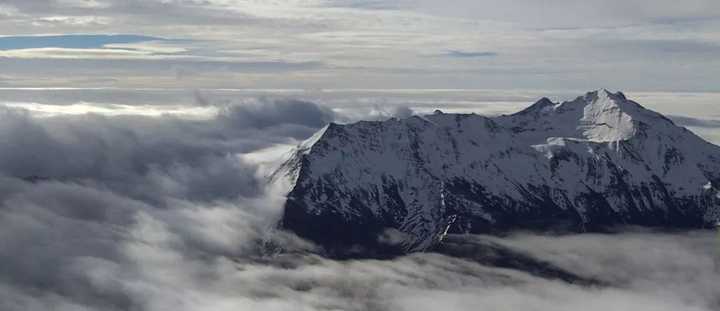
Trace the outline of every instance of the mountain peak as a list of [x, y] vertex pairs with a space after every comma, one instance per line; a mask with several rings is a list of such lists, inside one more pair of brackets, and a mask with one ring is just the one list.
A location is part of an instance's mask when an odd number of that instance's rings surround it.
[[[387, 251], [398, 249], [402, 252], [426, 250], [441, 241], [445, 233], [484, 233], [516, 229], [558, 229], [574, 231], [597, 230], [622, 224], [684, 228], [701, 228], [720, 217], [720, 200], [716, 189], [720, 182], [720, 149], [620, 94], [599, 89], [562, 104], [543, 98], [520, 113], [495, 117], [449, 113], [344, 125], [331, 124], [300, 146], [294, 157], [283, 167], [295, 178], [285, 206], [283, 226], [330, 249]], [[398, 243], [387, 244], [389, 231], [400, 238]]]
[[614, 93], [606, 89], [602, 89], [600, 90], [592, 91], [588, 92], [583, 96], [578, 97], [574, 102], [583, 102], [586, 104], [611, 104], [621, 108], [640, 109], [638, 108], [645, 109], [638, 104], [632, 101], [627, 99], [623, 93], [619, 91]]
[[537, 138], [559, 137], [598, 142], [615, 142], [632, 138], [637, 134], [652, 126], [656, 126], [659, 131], [673, 131], [678, 129], [671, 121], [658, 113], [647, 109], [629, 99], [621, 92], [614, 93], [606, 89], [602, 89], [589, 92], [572, 100], [559, 103], [555, 103], [544, 97], [528, 108], [518, 113], [504, 117], [501, 121], [517, 131], [536, 133]]
[[[576, 98], [575, 100], [558, 103], [554, 102], [547, 97], [543, 97], [527, 108], [517, 113], [518, 115], [525, 114], [540, 114], [543, 112], [550, 112], [563, 105], [586, 105], [591, 104], [612, 102], [616, 105], [620, 105], [631, 104], [622, 92], [618, 92], [614, 93], [606, 89], [595, 90], [587, 92], [583, 95]], [[638, 106], [635, 102], [633, 106]]]
[[578, 101], [582, 107], [582, 113], [576, 129], [583, 131], [583, 136], [589, 140], [603, 142], [625, 140], [633, 136], [637, 130], [638, 121], [634, 117], [639, 108], [628, 101], [622, 93], [613, 93], [605, 89], [602, 90], [588, 93], [583, 100]]
[[627, 98], [625, 94], [619, 91], [614, 93], [606, 89], [587, 92], [584, 96], [580, 96], [573, 100], [567, 102], [573, 104], [586, 106], [590, 105], [595, 106], [602, 106], [605, 108], [613, 108], [621, 110], [625, 113], [634, 115], [642, 118], [643, 116], [654, 118], [661, 116], [660, 114], [644, 107], [638, 103]]
[[548, 97], [544, 97], [539, 100], [527, 108], [517, 113], [515, 113], [519, 115], [526, 114], [540, 115], [539, 114], [546, 110], [551, 109], [550, 107], [554, 107], [558, 103], [552, 102]]
[[623, 101], [627, 100], [627, 99], [624, 94], [620, 91], [619, 91], [615, 93], [607, 89], [604, 88], [596, 90], [587, 92], [585, 96], [587, 98], [593, 98], [597, 99], [604, 98], [608, 98], [614, 100], [618, 100]]

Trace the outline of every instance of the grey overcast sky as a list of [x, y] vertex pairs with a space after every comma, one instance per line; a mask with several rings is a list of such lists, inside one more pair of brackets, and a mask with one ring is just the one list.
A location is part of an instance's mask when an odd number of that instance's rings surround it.
[[467, 0], [445, 1], [415, 0], [1, 0], [0, 10], [0, 88], [32, 87], [281, 88], [317, 89], [330, 88], [357, 88], [576, 89], [585, 90], [601, 88], [647, 91], [720, 91], [720, 0], [605, 0], [601, 1], [553, 0]]

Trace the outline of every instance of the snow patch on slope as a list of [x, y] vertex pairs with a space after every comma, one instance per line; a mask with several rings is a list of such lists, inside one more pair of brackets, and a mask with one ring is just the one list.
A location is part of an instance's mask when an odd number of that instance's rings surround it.
[[621, 108], [621, 105], [627, 105], [626, 100], [617, 95], [608, 92], [604, 90], [599, 92], [592, 101], [583, 108], [583, 114], [578, 129], [582, 131], [583, 136], [589, 140], [595, 142], [610, 142], [629, 139], [635, 134], [636, 126], [632, 117]]
[[323, 136], [325, 134], [329, 127], [333, 125], [332, 123], [325, 126], [319, 130], [309, 138], [305, 140], [299, 144], [297, 149], [304, 154], [305, 154], [309, 153], [311, 149]]

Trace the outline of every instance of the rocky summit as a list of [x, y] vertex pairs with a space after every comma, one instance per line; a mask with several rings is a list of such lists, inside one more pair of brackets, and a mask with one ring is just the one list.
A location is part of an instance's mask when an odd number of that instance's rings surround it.
[[431, 115], [341, 125], [332, 123], [298, 146], [292, 157], [275, 174], [291, 180], [282, 226], [322, 246], [332, 254], [379, 254], [423, 251], [435, 246], [447, 233], [498, 233], [518, 229], [573, 232], [600, 231], [625, 225], [667, 228], [695, 228], [712, 227], [720, 217], [720, 148], [704, 140], [660, 114], [648, 109], [618, 93], [601, 90], [588, 93], [571, 101], [556, 103], [546, 98], [515, 114], [492, 117], [469, 114], [449, 114], [438, 112]]

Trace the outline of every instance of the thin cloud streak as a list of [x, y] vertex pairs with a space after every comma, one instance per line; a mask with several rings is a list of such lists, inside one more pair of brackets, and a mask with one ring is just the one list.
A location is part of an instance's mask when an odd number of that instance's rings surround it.
[[101, 48], [109, 44], [126, 43], [135, 43], [149, 41], [162, 41], [167, 39], [155, 37], [134, 35], [39, 35], [35, 36], [0, 36], [0, 50], [30, 49], [35, 48], [69, 48], [82, 49]]
[[498, 55], [498, 53], [494, 52], [471, 52], [463, 51], [451, 50], [453, 51], [449, 51], [445, 54], [444, 55], [448, 57], [465, 58], [491, 57], [499, 56]]

